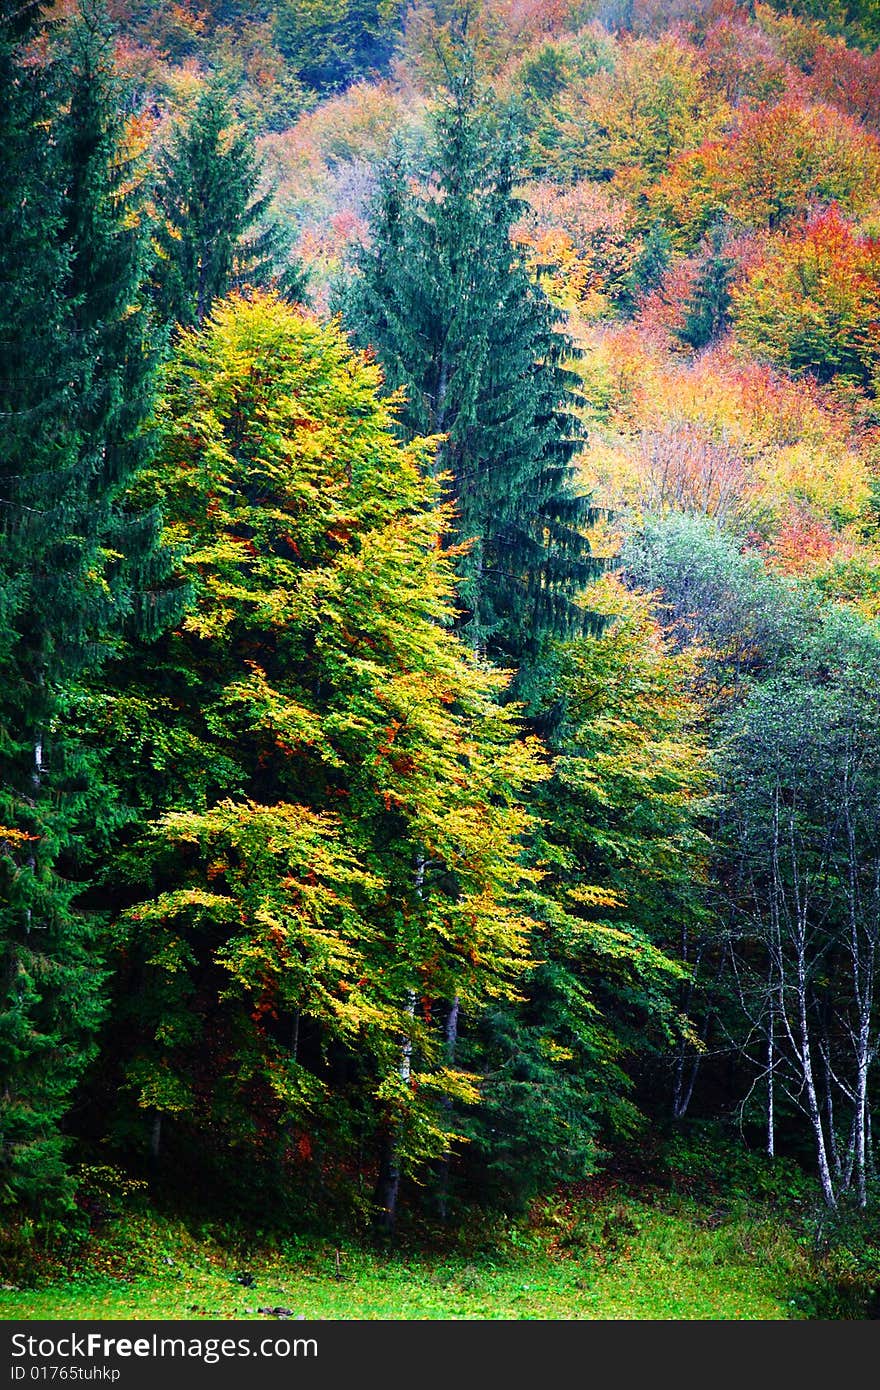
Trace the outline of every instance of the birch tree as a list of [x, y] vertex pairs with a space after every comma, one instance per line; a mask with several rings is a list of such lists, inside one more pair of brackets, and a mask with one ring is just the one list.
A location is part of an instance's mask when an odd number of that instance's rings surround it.
[[761, 1063], [746, 1044], [766, 1093], [768, 1150], [774, 1151], [775, 1110], [781, 1093], [803, 1115], [811, 1134], [824, 1198], [830, 1208], [851, 1194], [863, 1206], [868, 1198], [870, 1080], [879, 1042], [875, 998], [880, 936], [880, 830], [875, 813], [880, 786], [880, 645], [871, 627], [850, 615], [828, 608], [821, 628], [795, 668], [755, 688], [731, 723], [725, 786], [731, 817], [725, 833], [737, 868], [731, 880], [730, 921], [737, 938], [741, 995], [754, 1037], [765, 1037]]

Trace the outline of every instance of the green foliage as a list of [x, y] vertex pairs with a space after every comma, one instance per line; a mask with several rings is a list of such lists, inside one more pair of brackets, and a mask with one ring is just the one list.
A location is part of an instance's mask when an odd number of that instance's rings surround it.
[[661, 518], [650, 518], [628, 538], [620, 556], [628, 581], [644, 590], [657, 592], [658, 612], [678, 649], [693, 648], [699, 657], [691, 685], [707, 714], [715, 717], [745, 696], [750, 680], [772, 671], [805, 640], [815, 603], [793, 583], [767, 571], [758, 553], [743, 548], [732, 534], [708, 517], [673, 513]]
[[566, 712], [552, 734], [553, 776], [537, 791], [541, 830], [535, 852], [545, 872], [530, 909], [538, 924], [531, 949], [538, 964], [528, 983], [522, 1007], [494, 1012], [482, 1028], [478, 1052], [489, 1075], [474, 1140], [505, 1204], [533, 1195], [552, 1180], [583, 1179], [596, 1165], [599, 1143], [636, 1135], [642, 1120], [632, 1101], [628, 1064], [665, 1049], [688, 1025], [677, 1013], [677, 985], [685, 973], [675, 959], [679, 940], [700, 923], [708, 846], [698, 828], [709, 783], [705, 746], [695, 727], [695, 711], [683, 690], [689, 662], [667, 651], [644, 599], [626, 595], [618, 584], [603, 580], [591, 593], [597, 610], [612, 621], [603, 635], [566, 644], [559, 655], [555, 689]]
[[130, 510], [124, 492], [150, 446], [144, 434], [156, 365], [141, 287], [146, 270], [144, 171], [132, 152], [103, 11], [88, 5], [65, 33], [57, 63], [35, 64], [20, 58], [16, 42], [42, 38], [39, 7], [5, 9], [0, 55], [4, 70], [3, 137], [7, 163], [2, 209], [5, 289], [0, 328], [0, 408], [3, 414], [0, 687], [3, 711], [0, 739], [0, 972], [0, 1056], [5, 1088], [0, 1134], [0, 1178], [3, 1202], [23, 1201], [45, 1213], [70, 1207], [61, 1124], [75, 1085], [95, 1050], [95, 1033], [103, 1011], [105, 974], [91, 919], [76, 906], [92, 856], [102, 851], [115, 812], [102, 771], [83, 746], [75, 717], [76, 681], [99, 663], [125, 626], [156, 627], [166, 603], [145, 588], [162, 577], [155, 516]]
[[402, 422], [408, 434], [443, 434], [436, 462], [454, 511], [453, 540], [466, 543], [457, 560], [460, 609], [456, 624], [472, 646], [502, 663], [523, 666], [518, 690], [529, 695], [548, 635], [582, 630], [591, 620], [578, 601], [579, 590], [597, 571], [584, 530], [594, 513], [573, 485], [572, 461], [584, 438], [577, 416], [576, 378], [565, 361], [572, 348], [561, 329], [560, 314], [526, 272], [522, 252], [510, 244], [510, 230], [520, 208], [512, 192], [514, 170], [511, 144], [487, 124], [465, 64], [436, 118], [436, 162], [416, 190], [400, 162], [386, 170], [373, 216], [370, 247], [360, 252], [345, 308], [359, 341], [376, 351], [389, 386], [405, 388]]
[[190, 327], [204, 320], [215, 300], [235, 289], [275, 285], [293, 301], [304, 297], [305, 273], [290, 258], [289, 238], [269, 212], [272, 190], [260, 192], [264, 172], [257, 157], [254, 138], [237, 119], [223, 81], [215, 78], [199, 95], [188, 121], [177, 127], [171, 142], [161, 156], [156, 198], [160, 216], [156, 231], [157, 255], [154, 279], [154, 299], [162, 323]]
[[[877, 886], [880, 858], [876, 821], [880, 768], [878, 689], [880, 685], [880, 647], [875, 626], [854, 613], [828, 607], [799, 650], [766, 679], [756, 684], [729, 723], [723, 773], [727, 811], [717, 840], [731, 933], [749, 945], [739, 949], [748, 960], [740, 979], [746, 1018], [741, 1026], [762, 1027], [770, 1035], [777, 1086], [806, 1094], [804, 1109], [816, 1145], [819, 1170], [829, 1163], [823, 1185], [829, 1206], [856, 1188], [862, 1206], [867, 1199], [864, 1143], [867, 1056], [877, 1044], [873, 992], [880, 927]], [[765, 1059], [744, 1048], [755, 1073], [764, 1081]], [[812, 1073], [811, 1052], [825, 1060], [824, 1071]], [[849, 1158], [836, 1156], [851, 1133]]]
[[[0, 241], [0, 1074], [0, 1235], [16, 1279], [50, 1239], [132, 1219], [153, 1306], [181, 1310], [149, 1259], [137, 1172], [230, 1205], [254, 1223], [303, 1211], [325, 1235], [394, 1216], [399, 1188], [419, 1230], [464, 1211], [468, 1256], [406, 1305], [423, 1312], [675, 1314], [741, 1313], [746, 1253], [787, 1271], [785, 1311], [846, 1317], [865, 1308], [877, 1233], [847, 1222], [877, 1199], [869, 1130], [876, 1089], [880, 923], [878, 574], [866, 480], [875, 469], [880, 265], [875, 229], [877, 62], [828, 35], [872, 46], [875, 1], [832, 4], [818, 22], [718, 10], [672, 30], [659, 12], [495, 0], [402, 7], [395, 0], [123, 5], [117, 34], [99, 0], [48, 20], [40, 0], [0, 4]], [[536, 1284], [492, 1293], [471, 1203], [497, 1213], [649, 1143], [671, 1093], [673, 1118], [733, 1110], [745, 1136], [785, 1160], [715, 1150], [709, 1131], [666, 1154], [668, 1183], [712, 1204], [778, 1203], [802, 1227], [810, 1145], [830, 1218], [813, 1232], [820, 1265], [809, 1265], [760, 1217], [736, 1227], [689, 1210], [692, 1256], [675, 1218], [622, 1197], [600, 1214], [558, 1191], [504, 1237]], [[260, 122], [313, 263], [351, 265], [339, 301], [363, 351], [298, 308], [305, 290], [256, 145]], [[602, 581], [588, 542], [590, 472], [625, 496], [714, 509], [717, 517], [604, 516], [603, 552], [622, 531], [624, 583]], [[536, 1252], [546, 1226], [584, 1270], [561, 1279]], [[354, 1307], [388, 1312], [372, 1281], [396, 1279], [366, 1266]], [[393, 126], [405, 132], [378, 185], [369, 226], [364, 210]], [[178, 1270], [173, 1277], [225, 1314], [238, 1306]], [[112, 1148], [130, 1171], [69, 1160], [84, 1140], [87, 1160]], [[328, 89], [342, 94], [286, 132], [283, 124]], [[706, 1278], [655, 1298], [660, 1271]], [[394, 82], [348, 84], [387, 67], [396, 49]], [[495, 93], [477, 91], [475, 67], [495, 74]], [[607, 1260], [614, 1298], [591, 1276]], [[761, 533], [725, 531], [749, 515]], [[582, 397], [591, 376], [605, 404]]]
[[595, 81], [598, 75], [614, 72], [615, 47], [612, 39], [596, 29], [584, 29], [579, 34], [546, 40], [529, 51], [512, 73], [512, 103], [524, 142], [523, 161], [534, 176], [561, 179], [589, 156], [573, 131], [569, 116], [575, 93], [581, 93]]
[[880, 40], [880, 7], [875, 0], [772, 0], [773, 7], [784, 12], [805, 16], [819, 21], [830, 34], [843, 35], [849, 40], [870, 50], [875, 49]]
[[282, 0], [275, 13], [273, 24], [275, 41], [287, 62], [300, 80], [309, 87], [320, 90], [333, 89], [349, 83], [355, 78], [387, 65], [395, 39], [394, 24], [400, 9], [399, 0], [347, 0], [341, 5], [335, 0]]
[[820, 600], [814, 590], [765, 573], [757, 556], [741, 555], [733, 540], [702, 522], [683, 521], [648, 529], [627, 560], [635, 574], [662, 590], [679, 642], [701, 647], [703, 698], [720, 746], [717, 820], [712, 824], [714, 889], [718, 927], [693, 944], [703, 962], [699, 986], [707, 1005], [709, 1051], [734, 1043], [739, 1073], [736, 1084], [744, 1123], [761, 1127], [771, 1152], [782, 1142], [811, 1143], [827, 1205], [868, 1200], [867, 1122], [869, 1057], [877, 1025], [873, 991], [878, 947], [876, 802], [880, 772], [877, 741], [880, 650], [875, 623]]
[[640, 298], [649, 294], [659, 286], [669, 266], [672, 250], [672, 241], [664, 225], [656, 219], [652, 224], [632, 268], [625, 298], [631, 306], [637, 303]]
[[379, 370], [353, 354], [337, 329], [320, 327], [273, 296], [218, 304], [202, 335], [183, 336], [161, 406], [164, 447], [147, 489], [165, 507], [169, 536], [182, 547], [195, 601], [182, 626], [150, 652], [133, 651], [117, 691], [95, 708], [95, 738], [137, 754], [129, 782], [146, 818], [165, 813], [125, 859], [136, 900], [116, 926], [121, 990], [112, 1050], [124, 1059], [124, 1087], [139, 1108], [172, 1117], [181, 1145], [199, 1140], [200, 1162], [221, 1155], [232, 1175], [239, 1151], [258, 1172], [312, 1179], [319, 1170], [340, 1172], [359, 1149], [366, 1157], [391, 1136], [399, 1164], [415, 1169], [450, 1143], [447, 1100], [472, 1101], [474, 1081], [447, 1060], [436, 1002], [456, 996], [467, 1011], [510, 995], [525, 965], [526, 920], [514, 899], [527, 877], [519, 844], [530, 823], [522, 797], [543, 772], [534, 746], [519, 739], [514, 714], [496, 703], [503, 678], [482, 669], [449, 630], [453, 574], [437, 538], [446, 520], [422, 474], [428, 446], [395, 441], [393, 407], [378, 398]]
[[716, 225], [709, 233], [705, 257], [699, 271], [690, 296], [684, 307], [683, 323], [677, 334], [682, 342], [698, 352], [711, 344], [730, 323], [731, 296], [730, 289], [736, 262], [725, 250], [726, 234], [722, 225]]

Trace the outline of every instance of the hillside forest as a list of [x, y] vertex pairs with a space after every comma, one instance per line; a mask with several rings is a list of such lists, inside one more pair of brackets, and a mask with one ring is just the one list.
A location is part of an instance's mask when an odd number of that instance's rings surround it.
[[116, 1201], [231, 1214], [247, 1228], [369, 1242], [440, 1241], [688, 1155], [782, 1183], [823, 1231], [842, 1229], [876, 1270], [880, 1078], [880, 9], [870, 0], [3, 0], [0, 4], [0, 437], [0, 1231], [11, 1271], [87, 1240]]

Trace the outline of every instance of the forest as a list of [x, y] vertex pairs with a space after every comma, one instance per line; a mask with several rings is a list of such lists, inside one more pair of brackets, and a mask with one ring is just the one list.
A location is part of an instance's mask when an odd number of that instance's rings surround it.
[[863, 0], [0, 0], [0, 1039], [0, 1316], [267, 1316], [274, 1285], [329, 1317], [880, 1317], [880, 5]]

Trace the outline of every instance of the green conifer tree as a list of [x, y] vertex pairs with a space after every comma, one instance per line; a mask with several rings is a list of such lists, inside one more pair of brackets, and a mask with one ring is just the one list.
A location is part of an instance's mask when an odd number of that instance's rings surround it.
[[0, 194], [0, 409], [3, 421], [0, 487], [0, 787], [0, 1073], [4, 1077], [0, 1114], [0, 1171], [7, 1201], [56, 1191], [63, 1182], [63, 1164], [56, 1124], [83, 1060], [82, 1045], [93, 1023], [81, 986], [82, 941], [71, 935], [67, 898], [48, 866], [54, 848], [45, 818], [44, 731], [54, 704], [46, 682], [46, 623], [35, 621], [35, 590], [55, 529], [61, 526], [64, 481], [73, 475], [76, 458], [75, 438], [67, 423], [72, 398], [63, 373], [64, 316], [63, 289], [70, 253], [61, 236], [64, 219], [63, 181], [54, 146], [44, 132], [58, 97], [58, 73], [53, 65], [24, 64], [19, 47], [43, 32], [42, 4], [3, 4], [0, 25], [0, 137], [4, 154], [4, 177]]
[[683, 323], [677, 334], [682, 342], [697, 351], [709, 345], [728, 326], [730, 314], [730, 288], [735, 262], [726, 252], [726, 232], [722, 224], [716, 224], [709, 232], [706, 256], [685, 309]]
[[214, 301], [234, 289], [267, 287], [272, 281], [289, 300], [302, 300], [305, 290], [305, 274], [291, 259], [289, 241], [279, 224], [268, 215], [272, 191], [259, 192], [264, 172], [251, 133], [238, 121], [222, 80], [214, 79], [202, 92], [187, 123], [180, 127], [161, 159], [156, 197], [161, 216], [157, 234], [157, 262], [154, 280], [154, 297], [161, 319], [188, 328], [204, 321]]
[[684, 972], [675, 961], [681, 938], [694, 933], [705, 913], [702, 895], [708, 846], [699, 829], [710, 779], [707, 750], [697, 727], [697, 711], [685, 692], [691, 661], [664, 644], [647, 596], [629, 593], [610, 574], [598, 585], [593, 601], [611, 621], [603, 634], [560, 645], [555, 680], [565, 693], [565, 715], [548, 742], [554, 775], [537, 788], [538, 829], [534, 854], [544, 871], [527, 909], [542, 926], [531, 938], [536, 967], [518, 1005], [498, 1004], [463, 1041], [461, 1061], [486, 1076], [480, 1103], [464, 1120], [472, 1144], [463, 1152], [452, 1190], [486, 1191], [507, 1206], [535, 1195], [554, 1181], [580, 1180], [596, 1168], [603, 1140], [631, 1138], [643, 1123], [634, 1097], [633, 1074], [666, 1048], [687, 1025], [677, 1011], [676, 987]]
[[472, 543], [458, 560], [460, 627], [473, 647], [508, 665], [523, 667], [516, 693], [525, 694], [549, 635], [583, 628], [590, 618], [577, 600], [580, 589], [597, 573], [584, 532], [593, 515], [588, 500], [573, 489], [572, 460], [584, 437], [577, 415], [576, 377], [566, 364], [573, 347], [561, 329], [561, 316], [531, 278], [509, 235], [520, 206], [513, 193], [514, 161], [510, 138], [494, 132], [479, 106], [472, 75], [465, 67], [452, 80], [450, 95], [436, 119], [436, 163], [415, 192], [401, 161], [393, 162], [385, 174], [373, 215], [370, 246], [357, 257], [357, 274], [346, 295], [345, 315], [359, 341], [375, 349], [390, 387], [405, 387], [404, 425], [409, 434], [444, 434], [436, 468], [448, 475], [448, 497], [455, 507], [453, 539]]
[[660, 221], [653, 221], [641, 250], [633, 265], [628, 285], [627, 300], [630, 307], [634, 307], [640, 298], [649, 294], [659, 286], [669, 265], [672, 246], [670, 235]]
[[109, 32], [100, 10], [88, 8], [64, 35], [57, 65], [22, 60], [17, 44], [40, 35], [40, 9], [33, 6], [27, 27], [10, 11], [2, 34], [4, 152], [8, 158], [2, 208], [5, 290], [0, 318], [0, 387], [4, 420], [0, 580], [3, 626], [0, 654], [0, 951], [0, 1068], [5, 1084], [0, 1137], [0, 1168], [5, 1194], [49, 1209], [69, 1200], [60, 1126], [75, 1085], [91, 1055], [103, 1006], [102, 975], [90, 920], [75, 909], [86, 869], [85, 827], [94, 846], [112, 815], [94, 764], [84, 757], [71, 708], [77, 682], [139, 608], [161, 610], [142, 590], [158, 574], [156, 517], [127, 515], [123, 492], [143, 458], [142, 422], [150, 409], [154, 359], [148, 351], [140, 284], [144, 278], [143, 180], [129, 158], [126, 127], [109, 54]]

